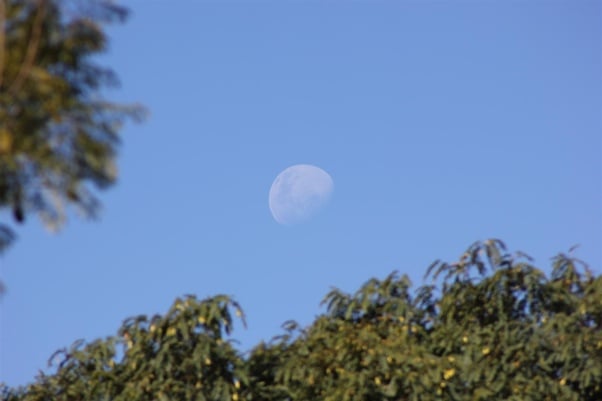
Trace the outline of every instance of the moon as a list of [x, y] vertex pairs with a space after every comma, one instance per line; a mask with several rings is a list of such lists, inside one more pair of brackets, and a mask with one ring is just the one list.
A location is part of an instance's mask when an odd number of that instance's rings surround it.
[[313, 216], [325, 206], [331, 198], [334, 186], [331, 176], [319, 167], [306, 164], [298, 164], [287, 168], [280, 173], [273, 182], [269, 192], [269, 207], [275, 221], [284, 225], [292, 225], [306, 221]]

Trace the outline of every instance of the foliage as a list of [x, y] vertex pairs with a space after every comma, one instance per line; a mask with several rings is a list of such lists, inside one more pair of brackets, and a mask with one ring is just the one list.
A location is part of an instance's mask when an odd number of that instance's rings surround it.
[[560, 254], [554, 261], [551, 278], [528, 263], [528, 258], [517, 258], [503, 253], [504, 245], [497, 240], [474, 244], [455, 264], [435, 263], [430, 270], [434, 279], [444, 276], [439, 286], [422, 286], [414, 298], [408, 293], [409, 279], [393, 274], [382, 281], [370, 280], [353, 297], [334, 290], [325, 298], [329, 311], [287, 347], [283, 363], [274, 374], [275, 381], [288, 387], [292, 399], [355, 400], [498, 400], [601, 400], [602, 394], [602, 278], [579, 270], [579, 261]]
[[[117, 173], [114, 161], [119, 141], [118, 133], [123, 122], [128, 119], [141, 117], [143, 110], [138, 106], [120, 105], [104, 100], [101, 90], [117, 83], [115, 75], [111, 70], [98, 65], [93, 58], [107, 49], [107, 38], [103, 29], [104, 24], [125, 20], [128, 11], [107, 0], [86, 1], [70, 0], [0, 0], [0, 209], [11, 210], [15, 222], [21, 222], [30, 214], [38, 214], [49, 229], [57, 229], [65, 219], [64, 207], [70, 204], [92, 217], [99, 207], [93, 188], [106, 188], [115, 181]], [[15, 236], [6, 224], [0, 227], [0, 252]]]
[[142, 317], [127, 320], [117, 336], [61, 352], [62, 360], [55, 374], [39, 376], [34, 384], [19, 389], [3, 388], [2, 399], [8, 401], [99, 399], [148, 400], [154, 399], [237, 400], [575, 400], [596, 401], [602, 399], [602, 277], [593, 275], [582, 262], [564, 254], [554, 257], [550, 277], [531, 264], [529, 257], [523, 254], [509, 255], [499, 240], [474, 243], [456, 263], [433, 263], [426, 275], [433, 281], [412, 293], [409, 278], [393, 273], [383, 280], [371, 279], [352, 296], [334, 288], [325, 298], [326, 311], [307, 328], [301, 328], [294, 322], [286, 322], [284, 333], [268, 343], [260, 343], [245, 357], [224, 338], [232, 328], [231, 310], [242, 317], [241, 308], [228, 297], [220, 296], [199, 302], [193, 297], [177, 300], [166, 316]]
[[247, 381], [243, 361], [231, 343], [224, 340], [224, 333], [230, 333], [233, 324], [231, 312], [244, 319], [240, 306], [225, 296], [217, 296], [200, 302], [193, 295], [177, 300], [165, 316], [140, 316], [126, 320], [117, 335], [85, 344], [79, 340], [69, 349], [59, 351], [52, 356], [51, 360], [59, 359], [58, 372], [54, 375], [40, 375], [35, 383], [20, 391], [4, 390], [3, 400], [105, 400], [164, 400], [175, 399], [198, 400], [228, 400], [235, 399], [242, 382]]

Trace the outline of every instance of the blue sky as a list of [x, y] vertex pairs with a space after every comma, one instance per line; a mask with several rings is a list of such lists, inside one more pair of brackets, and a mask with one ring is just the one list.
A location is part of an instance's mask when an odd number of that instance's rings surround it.
[[[351, 292], [371, 277], [383, 277], [395, 269], [407, 274], [419, 285], [426, 267], [437, 258], [453, 261], [475, 240], [499, 237], [513, 250], [523, 250], [536, 258], [536, 264], [548, 269], [550, 257], [579, 243], [578, 255], [600, 274], [602, 259], [602, 3], [598, 1], [270, 1], [124, 1], [134, 13], [126, 25], [111, 28], [111, 51], [100, 60], [118, 71], [123, 87], [110, 93], [111, 99], [143, 102], [152, 112], [146, 124], [125, 127], [119, 161], [120, 183], [100, 196], [105, 206], [100, 220], [91, 223], [74, 217], [58, 235], [49, 235], [35, 218], [19, 229], [17, 245], [0, 258], [1, 275], [9, 290], [0, 303], [0, 380], [14, 386], [31, 381], [53, 352], [81, 337], [90, 340], [115, 333], [124, 317], [165, 312], [176, 297], [190, 293], [203, 297], [220, 293], [233, 295], [247, 312], [249, 328], [234, 331], [242, 350], [280, 333], [280, 324], [291, 318], [308, 325], [320, 311], [319, 302], [332, 285]], [[273, 179], [286, 167], [301, 163], [318, 165], [332, 176], [335, 188], [331, 202], [319, 215], [302, 225], [288, 227], [277, 224], [270, 215], [267, 196]]]

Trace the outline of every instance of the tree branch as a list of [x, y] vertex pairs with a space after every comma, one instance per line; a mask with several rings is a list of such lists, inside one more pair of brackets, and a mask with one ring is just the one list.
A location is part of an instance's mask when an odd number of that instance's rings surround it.
[[42, 25], [46, 0], [38, 0], [37, 11], [32, 29], [32, 35], [28, 45], [24, 60], [15, 79], [8, 89], [8, 93], [15, 94], [22, 86], [30, 72], [33, 66], [41, 37], [42, 29]]
[[0, 87], [2, 87], [5, 59], [4, 61], [5, 53], [5, 38], [6, 32], [5, 33], [6, 26], [5, 28], [6, 16], [6, 7], [5, 0], [0, 0]]

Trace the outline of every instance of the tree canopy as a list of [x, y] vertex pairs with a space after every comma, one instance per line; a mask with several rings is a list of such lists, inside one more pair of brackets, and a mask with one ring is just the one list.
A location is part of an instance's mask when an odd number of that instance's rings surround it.
[[[106, 188], [114, 182], [117, 176], [115, 157], [119, 141], [119, 132], [124, 120], [142, 117], [143, 110], [140, 106], [116, 104], [105, 99], [102, 90], [118, 83], [113, 71], [98, 64], [95, 57], [107, 49], [107, 37], [103, 28], [105, 24], [122, 21], [127, 17], [127, 10], [107, 0], [98, 0], [82, 2], [75, 0], [0, 0], [0, 210], [10, 210], [15, 222], [21, 222], [30, 214], [38, 214], [46, 226], [52, 229], [58, 228], [65, 219], [65, 205], [73, 205], [91, 217], [96, 213], [99, 204], [93, 190]], [[15, 234], [7, 224], [0, 224], [0, 251], [10, 243]]]
[[302, 328], [293, 321], [285, 323], [283, 333], [245, 353], [237, 349], [231, 337], [234, 317], [245, 323], [242, 309], [231, 297], [221, 295], [202, 300], [190, 295], [177, 300], [165, 315], [139, 316], [126, 320], [116, 335], [88, 343], [78, 342], [51, 357], [57, 367], [52, 374], [40, 374], [32, 384], [21, 388], [2, 387], [1, 394], [4, 401], [73, 400], [324, 400], [578, 400], [594, 401], [602, 398], [602, 277], [594, 275], [583, 262], [565, 254], [555, 256], [549, 274], [533, 265], [531, 259], [522, 253], [510, 254], [499, 240], [474, 243], [455, 263], [436, 262], [426, 271], [429, 282], [413, 291], [408, 277], [394, 273], [383, 279], [370, 279], [353, 295], [334, 289], [324, 297], [325, 311], [308, 327]]

